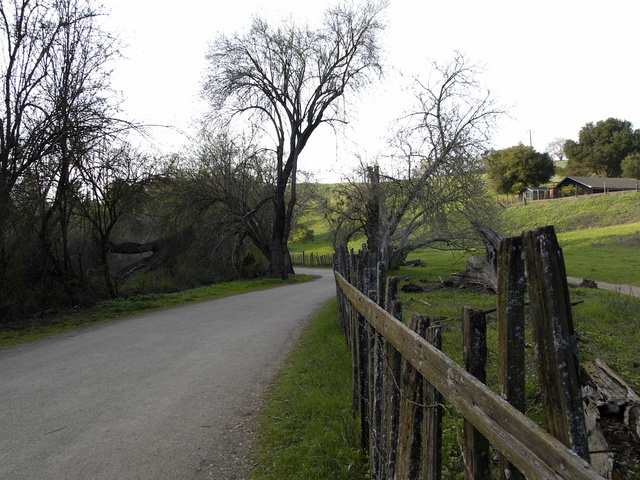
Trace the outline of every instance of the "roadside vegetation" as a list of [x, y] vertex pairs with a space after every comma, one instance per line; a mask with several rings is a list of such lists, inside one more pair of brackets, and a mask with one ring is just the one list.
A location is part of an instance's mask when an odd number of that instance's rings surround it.
[[309, 324], [271, 388], [259, 417], [260, 441], [253, 458], [255, 466], [250, 478], [254, 480], [276, 479], [281, 480], [295, 480], [338, 479], [351, 480], [367, 478], [366, 460], [359, 448], [358, 426], [352, 411], [351, 366], [349, 354], [344, 337], [336, 321], [337, 309], [335, 299], [323, 309]]
[[186, 304], [275, 287], [291, 283], [306, 281], [310, 279], [310, 275], [294, 275], [285, 280], [268, 278], [227, 282], [170, 293], [145, 294], [104, 301], [89, 309], [73, 309], [66, 311], [53, 311], [45, 312], [41, 315], [30, 318], [26, 324], [24, 319], [14, 324], [4, 324], [0, 330], [0, 346], [7, 346], [38, 339], [70, 330], [141, 313], [167, 308], [175, 307]]

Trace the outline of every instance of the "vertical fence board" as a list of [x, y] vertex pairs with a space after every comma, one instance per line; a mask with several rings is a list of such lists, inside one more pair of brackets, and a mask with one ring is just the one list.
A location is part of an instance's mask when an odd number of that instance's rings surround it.
[[[464, 307], [462, 323], [463, 335], [463, 367], [480, 381], [486, 383], [486, 359], [487, 355], [486, 332], [486, 318], [484, 312], [478, 309]], [[465, 479], [470, 480], [481, 480], [490, 478], [490, 445], [488, 441], [466, 418], [464, 422], [465, 444]]]
[[[442, 405], [443, 399], [439, 391], [424, 378], [423, 385], [424, 383], [423, 433], [423, 456], [420, 479], [423, 480], [440, 480], [442, 472], [442, 421], [443, 409]], [[442, 328], [439, 326], [432, 326], [427, 329], [426, 336], [426, 340], [438, 350], [442, 349]]]
[[357, 336], [356, 341], [358, 345], [357, 351], [358, 361], [358, 385], [359, 389], [358, 404], [358, 411], [360, 418], [360, 424], [361, 444], [364, 452], [368, 451], [370, 447], [369, 402], [370, 394], [369, 371], [369, 349], [370, 327], [367, 321], [362, 316], [358, 315], [355, 319], [357, 326]]
[[378, 335], [373, 327], [369, 327], [368, 344], [368, 350], [369, 354], [368, 358], [369, 370], [368, 374], [369, 382], [369, 410], [368, 414], [369, 418], [369, 459], [371, 468], [372, 478], [380, 479], [380, 390], [379, 361]]
[[[397, 477], [401, 479], [412, 479], [417, 478], [419, 473], [422, 436], [421, 426], [423, 414], [423, 387], [422, 376], [411, 363], [405, 361], [402, 374], [402, 397], [400, 407], [400, 422], [398, 435], [397, 456]], [[427, 329], [430, 324], [430, 318], [426, 315], [413, 314], [409, 323], [409, 328], [425, 338]]]
[[[402, 359], [400, 354], [396, 348], [392, 346], [390, 342], [386, 342], [387, 374], [388, 383], [386, 408], [388, 413], [387, 428], [387, 457], [388, 479], [396, 479], [398, 434], [400, 421], [400, 405], [401, 365]], [[402, 302], [397, 300], [392, 303], [390, 313], [398, 320], [402, 321]]]
[[[498, 328], [498, 347], [500, 388], [502, 396], [519, 411], [525, 412], [525, 303], [524, 297], [526, 288], [522, 240], [520, 236], [502, 239], [499, 248], [497, 274], [498, 289], [497, 306]], [[499, 472], [502, 480], [520, 480], [524, 478], [521, 473], [501, 455], [499, 462]]]
[[583, 409], [576, 336], [574, 329], [569, 295], [563, 258], [553, 227], [549, 226], [523, 232], [526, 263], [529, 281], [529, 291], [533, 332], [537, 348], [537, 361], [541, 384], [545, 386], [542, 391], [546, 424], [549, 432], [588, 462], [590, 457]]

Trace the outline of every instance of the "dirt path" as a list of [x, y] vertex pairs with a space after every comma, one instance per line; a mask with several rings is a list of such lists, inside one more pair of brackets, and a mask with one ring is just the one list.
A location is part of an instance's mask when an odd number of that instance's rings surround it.
[[[615, 291], [622, 293], [636, 296], [640, 297], [640, 287], [633, 285], [624, 285], [608, 283], [606, 282], [596, 281], [598, 288]], [[584, 279], [573, 277], [567, 277], [568, 282], [571, 283], [580, 284]]]
[[137, 316], [23, 345], [0, 350], [0, 478], [15, 479], [178, 479], [211, 478], [225, 480], [242, 479], [246, 472], [254, 419], [266, 389], [308, 319], [336, 294], [331, 271], [323, 271], [321, 280], [193, 304]]

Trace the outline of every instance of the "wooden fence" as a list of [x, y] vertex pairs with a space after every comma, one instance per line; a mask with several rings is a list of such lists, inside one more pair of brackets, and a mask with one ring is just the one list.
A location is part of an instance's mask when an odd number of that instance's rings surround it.
[[[464, 307], [462, 322], [463, 336], [463, 367], [440, 352], [441, 331], [424, 315], [413, 315], [408, 326], [402, 323], [402, 306], [397, 297], [398, 278], [386, 278], [385, 266], [370, 251], [347, 255], [345, 248], [336, 255], [335, 267], [339, 304], [339, 320], [352, 352], [354, 405], [360, 419], [362, 447], [369, 453], [371, 479], [441, 479], [442, 422], [443, 398], [464, 416], [464, 451], [465, 479], [476, 479], [604, 479], [589, 464], [590, 457], [583, 409], [575, 338], [563, 259], [552, 226], [502, 240], [498, 257], [498, 311], [501, 396], [485, 386], [486, 336], [486, 312]], [[547, 432], [524, 415], [524, 317], [527, 282], [534, 341], [536, 346]], [[500, 453], [497, 472], [490, 451], [490, 444]]]
[[299, 253], [291, 254], [292, 265], [295, 265], [309, 267], [329, 267], [333, 266], [334, 260], [333, 254], [322, 254], [308, 253], [303, 252]]

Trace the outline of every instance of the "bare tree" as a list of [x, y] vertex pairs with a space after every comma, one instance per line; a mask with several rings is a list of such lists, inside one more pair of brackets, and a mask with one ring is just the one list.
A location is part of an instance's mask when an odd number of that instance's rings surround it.
[[200, 140], [194, 165], [187, 172], [191, 187], [183, 192], [184, 202], [189, 204], [197, 216], [208, 212], [209, 226], [215, 237], [209, 249], [209, 255], [219, 255], [219, 248], [229, 239], [233, 239], [231, 258], [232, 267], [237, 271], [242, 256], [245, 240], [249, 239], [268, 260], [271, 256], [271, 236], [273, 225], [273, 211], [272, 204], [274, 167], [271, 161], [249, 140], [238, 136], [234, 138], [228, 133], [213, 134], [203, 130]]
[[[106, 135], [112, 135], [127, 125], [114, 119], [115, 106], [109, 99], [109, 62], [116, 53], [113, 39], [97, 27], [96, 18], [101, 14], [92, 5], [92, 0], [8, 0], [0, 3], [0, 61], [3, 101], [0, 111], [0, 290], [4, 299], [13, 295], [5, 289], [20, 283], [16, 278], [10, 282], [10, 253], [25, 241], [13, 233], [18, 228], [15, 220], [25, 214], [15, 209], [20, 202], [16, 197], [16, 188], [25, 182], [42, 187], [43, 201], [40, 228], [41, 245], [57, 270], [56, 276], [68, 285], [73, 272], [68, 245], [69, 220], [74, 206], [68, 202], [74, 197], [74, 178], [78, 177], [78, 167], [94, 143]], [[62, 244], [55, 254], [51, 234]], [[37, 175], [48, 175], [42, 179], [33, 179]], [[8, 310], [3, 301], [0, 310]]]
[[564, 146], [567, 140], [563, 138], [556, 138], [548, 144], [546, 151], [548, 153], [553, 157], [555, 161], [562, 161], [566, 159], [566, 156], [564, 150]]
[[91, 150], [91, 155], [82, 163], [80, 173], [83, 185], [82, 189], [75, 198], [75, 214], [85, 219], [90, 223], [97, 248], [100, 268], [105, 287], [112, 299], [118, 295], [118, 279], [111, 271], [109, 259], [114, 230], [125, 216], [142, 209], [147, 186], [153, 177], [144, 165], [145, 160], [126, 143], [114, 145], [110, 142], [105, 141]]
[[391, 142], [392, 152], [385, 162], [363, 163], [357, 176], [362, 181], [352, 181], [343, 194], [344, 198], [351, 198], [350, 205], [346, 210], [352, 219], [360, 204], [359, 219], [361, 230], [366, 236], [369, 250], [386, 252], [389, 266], [397, 265], [410, 251], [427, 246], [442, 248], [461, 248], [474, 233], [469, 221], [486, 217], [489, 210], [484, 186], [480, 174], [480, 160], [496, 118], [501, 113], [488, 91], [483, 90], [477, 80], [478, 68], [467, 63], [462, 55], [456, 54], [452, 62], [444, 66], [435, 64], [427, 83], [415, 79], [416, 107], [396, 122]]
[[[49, 119], [53, 151], [48, 155], [56, 165], [56, 177], [55, 196], [48, 216], [55, 215], [60, 233], [61, 245], [60, 271], [63, 279], [74, 277], [68, 244], [69, 227], [68, 222], [74, 206], [69, 203], [74, 197], [71, 188], [75, 169], [80, 170], [84, 161], [91, 158], [91, 149], [104, 142], [105, 137], [113, 137], [123, 123], [115, 118], [116, 105], [108, 98], [110, 73], [106, 68], [106, 64], [115, 54], [114, 40], [95, 25], [95, 18], [99, 15], [85, 0], [66, 0], [55, 4], [61, 28], [50, 54], [50, 69], [44, 81], [44, 100], [51, 110]], [[103, 153], [101, 145], [98, 150]]]
[[207, 58], [211, 64], [203, 92], [216, 110], [232, 117], [242, 116], [255, 126], [264, 129], [273, 143], [272, 151], [275, 157], [275, 186], [273, 195], [274, 221], [272, 233], [270, 267], [271, 275], [284, 278], [292, 269], [287, 263], [288, 253], [287, 242], [291, 227], [292, 212], [296, 203], [296, 180], [299, 158], [313, 132], [321, 125], [345, 121], [343, 96], [349, 91], [356, 91], [371, 81], [372, 75], [380, 73], [378, 36], [383, 27], [378, 18], [385, 5], [368, 2], [358, 6], [341, 6], [327, 10], [321, 27], [316, 30], [291, 24], [272, 29], [264, 20], [255, 19], [249, 32], [245, 36], [221, 37], [212, 46]]

